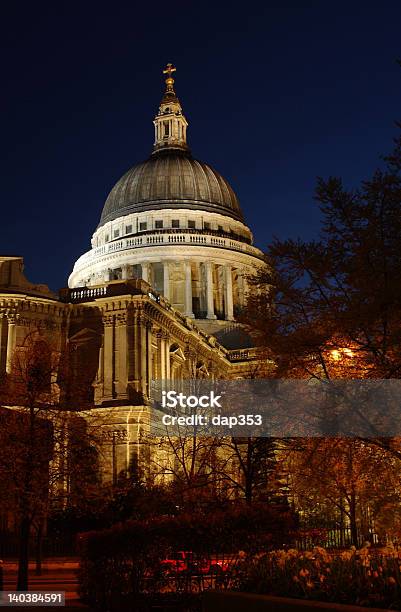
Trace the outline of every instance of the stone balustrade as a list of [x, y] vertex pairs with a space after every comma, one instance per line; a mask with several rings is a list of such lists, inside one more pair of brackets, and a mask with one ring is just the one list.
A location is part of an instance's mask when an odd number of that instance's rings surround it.
[[135, 248], [141, 248], [162, 245], [188, 245], [207, 246], [239, 251], [251, 255], [261, 260], [261, 254], [260, 250], [247, 243], [229, 238], [223, 238], [205, 234], [198, 234], [187, 231], [162, 233], [156, 231], [153, 233], [135, 237], [124, 238], [95, 248], [82, 255], [77, 261], [76, 265], [76, 269], [85, 264], [91, 261], [108, 254]]

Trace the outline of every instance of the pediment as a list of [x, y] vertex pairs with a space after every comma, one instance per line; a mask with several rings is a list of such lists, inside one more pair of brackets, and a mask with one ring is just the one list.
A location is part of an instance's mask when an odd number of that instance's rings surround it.
[[170, 348], [170, 355], [177, 359], [184, 361], [186, 360], [184, 353], [180, 347], [178, 347], [172, 350]]
[[209, 372], [207, 368], [203, 363], [202, 365], [196, 368], [198, 374], [200, 373], [206, 377], [209, 376]]

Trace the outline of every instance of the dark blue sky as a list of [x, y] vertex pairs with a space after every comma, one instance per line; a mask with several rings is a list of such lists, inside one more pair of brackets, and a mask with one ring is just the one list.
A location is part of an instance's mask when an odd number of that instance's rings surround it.
[[392, 145], [395, 119], [401, 119], [401, 72], [395, 60], [401, 57], [401, 5], [400, 1], [349, 2], [298, 1], [276, 2], [176, 1], [152, 2], [60, 2], [11, 2], [1, 9], [2, 104], [1, 253], [24, 255], [28, 278], [57, 288], [64, 285], [75, 259], [87, 249], [109, 189], [129, 167], [149, 156], [153, 140], [153, 119], [163, 91], [162, 69], [169, 60], [177, 66], [176, 89], [190, 124], [189, 139], [194, 156], [211, 164], [233, 184], [258, 245], [263, 248], [273, 236], [313, 238], [319, 229], [319, 217], [313, 195], [316, 176], [340, 175], [350, 187], [369, 175]]

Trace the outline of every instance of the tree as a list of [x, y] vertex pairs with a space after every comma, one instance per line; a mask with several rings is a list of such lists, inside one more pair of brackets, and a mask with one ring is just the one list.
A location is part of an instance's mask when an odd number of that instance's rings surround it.
[[[275, 376], [279, 378], [301, 378], [325, 381], [336, 379], [388, 379], [401, 378], [401, 254], [399, 246], [401, 238], [401, 136], [396, 139], [393, 153], [385, 159], [383, 168], [378, 170], [356, 190], [346, 190], [339, 178], [319, 179], [316, 191], [316, 198], [322, 214], [322, 233], [317, 241], [288, 240], [282, 241], [276, 239], [268, 249], [266, 256], [270, 266], [258, 273], [251, 281], [258, 289], [250, 294], [244, 320], [252, 323], [258, 342], [269, 347], [270, 354], [276, 365]], [[398, 439], [375, 439], [371, 442], [401, 457]]]
[[245, 499], [246, 503], [250, 504], [256, 501], [266, 501], [272, 503], [286, 503], [286, 499], [280, 479], [280, 464], [277, 460], [276, 454], [280, 446], [278, 440], [266, 437], [234, 437], [221, 439], [220, 446], [224, 459], [218, 468], [223, 479], [227, 481], [235, 492]]
[[[255, 340], [269, 348], [269, 353], [276, 366], [273, 376], [280, 378], [300, 378], [325, 383], [336, 379], [388, 380], [401, 377], [401, 136], [397, 137], [393, 151], [369, 180], [364, 181], [359, 189], [347, 190], [339, 178], [318, 179], [316, 197], [322, 216], [322, 229], [319, 239], [312, 241], [275, 239], [267, 249], [266, 260], [269, 265], [249, 281], [255, 290], [251, 292], [242, 319], [254, 329]], [[366, 476], [372, 475], [371, 483], [385, 476], [383, 471], [369, 473], [370, 453], [378, 450], [378, 457], [388, 461], [401, 459], [401, 442], [399, 438], [372, 436], [367, 440], [324, 440], [319, 447], [331, 462], [340, 452], [358, 460], [353, 463], [351, 480], [344, 481], [343, 461], [335, 460], [331, 470], [313, 469], [306, 462], [304, 484], [321, 492], [325, 489], [324, 498], [333, 500], [332, 489], [340, 483], [348, 500], [349, 519], [355, 536], [356, 509], [352, 507], [353, 487], [363, 486]], [[397, 489], [398, 485], [391, 479], [393, 487], [391, 504], [399, 504]], [[297, 440], [296, 448], [303, 444], [305, 454], [313, 442]], [[357, 498], [365, 499], [359, 488]]]
[[325, 526], [328, 518], [341, 528], [349, 524], [353, 545], [358, 546], [359, 534], [363, 533], [364, 539], [369, 539], [373, 528], [377, 531], [383, 531], [382, 527], [388, 530], [388, 513], [400, 507], [401, 498], [400, 461], [394, 458], [388, 458], [381, 450], [363, 441], [350, 439], [316, 439], [303, 440], [303, 449], [287, 449], [286, 461], [289, 477], [289, 492], [306, 522], [322, 521]]
[[[18, 590], [27, 590], [28, 576], [29, 546], [32, 530], [36, 529], [38, 536], [37, 541], [39, 553], [44, 522], [49, 514], [50, 502], [63, 507], [71, 497], [77, 497], [96, 483], [92, 466], [96, 440], [91, 429], [100, 426], [100, 422], [93, 423], [90, 429], [71, 408], [60, 403], [60, 388], [57, 378], [63, 373], [64, 384], [69, 384], [68, 372], [60, 372], [60, 355], [39, 332], [32, 332], [26, 336], [22, 345], [16, 349], [10, 373], [3, 378], [0, 390], [0, 404], [3, 408], [1, 417], [4, 424], [0, 429], [0, 476], [6, 476], [1, 480], [0, 501], [6, 499], [16, 519], [19, 539]], [[4, 494], [7, 486], [12, 495]], [[37, 562], [40, 569], [40, 554]], [[78, 402], [76, 410], [81, 406]]]
[[45, 514], [48, 501], [49, 463], [52, 456], [52, 426], [50, 421], [43, 418], [43, 414], [55, 401], [53, 383], [54, 362], [49, 346], [36, 334], [27, 337], [24, 344], [14, 356], [11, 372], [3, 382], [1, 393], [1, 404], [16, 407], [14, 411], [2, 411], [7, 422], [7, 429], [1, 428], [3, 440], [0, 462], [0, 471], [8, 473], [8, 479], [15, 502], [15, 513], [18, 518], [19, 545], [18, 590], [27, 590], [30, 532], [35, 520], [40, 523]]
[[220, 445], [219, 440], [202, 431], [202, 427], [189, 425], [172, 428], [166, 427], [164, 435], [154, 439], [152, 443], [153, 449], [152, 465], [155, 481], [169, 486], [174, 490], [177, 501], [181, 507], [187, 504], [194, 504], [204, 503], [218, 497], [218, 492], [216, 488], [216, 475], [218, 471], [216, 467], [219, 462], [218, 454]]
[[314, 377], [319, 379], [340, 378], [399, 378], [401, 374], [401, 252], [399, 247], [401, 235], [401, 137], [398, 137], [392, 156], [386, 158], [384, 168], [379, 170], [357, 190], [346, 190], [339, 178], [319, 179], [315, 195], [324, 219], [320, 240], [307, 242], [300, 240], [275, 241], [268, 249], [267, 258], [271, 267], [261, 271], [251, 282], [258, 288], [249, 297], [245, 318], [256, 329], [259, 342], [269, 347], [277, 367], [277, 376]]

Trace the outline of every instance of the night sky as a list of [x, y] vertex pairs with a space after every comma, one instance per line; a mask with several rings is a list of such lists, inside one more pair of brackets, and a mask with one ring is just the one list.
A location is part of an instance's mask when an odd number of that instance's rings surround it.
[[165, 87], [161, 71], [168, 61], [177, 66], [175, 87], [189, 123], [188, 139], [194, 156], [212, 165], [228, 179], [239, 196], [246, 219], [253, 230], [257, 246], [264, 248], [273, 236], [310, 238], [317, 235], [320, 217], [313, 196], [316, 176], [340, 175], [349, 187], [368, 177], [380, 162], [379, 156], [390, 151], [396, 131], [394, 121], [401, 118], [401, 70], [395, 61], [401, 57], [401, 1], [349, 2], [300, 1], [236, 3], [223, 1], [84, 2], [11, 2], [2, 4], [0, 34], [2, 73], [1, 255], [24, 255], [28, 279], [48, 284], [54, 289], [65, 286], [74, 262], [88, 248], [106, 196], [123, 172], [148, 156], [153, 144], [153, 119]]

